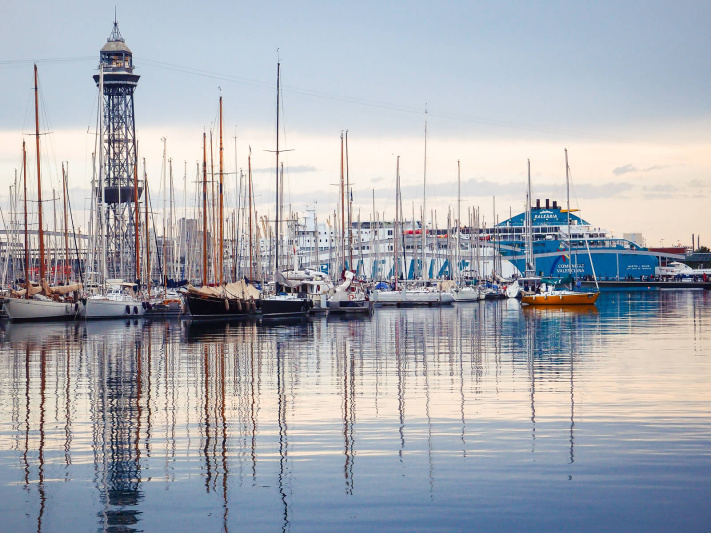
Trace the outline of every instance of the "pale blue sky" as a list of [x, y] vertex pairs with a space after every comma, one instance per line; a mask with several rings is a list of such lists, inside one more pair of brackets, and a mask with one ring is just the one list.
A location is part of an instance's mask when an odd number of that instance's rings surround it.
[[[428, 106], [432, 166], [428, 170], [435, 205], [450, 205], [457, 159], [462, 158], [469, 203], [491, 205], [486, 197], [500, 188], [502, 210], [521, 205], [526, 158], [532, 158], [535, 178], [543, 190], [562, 176], [562, 148], [570, 146], [581, 205], [586, 219], [618, 231], [641, 231], [651, 239], [689, 239], [692, 230], [711, 235], [711, 225], [700, 219], [699, 199], [711, 194], [708, 153], [711, 111], [710, 3], [689, 1], [543, 2], [255, 2], [198, 4], [185, 1], [151, 3], [128, 1], [117, 4], [119, 27], [141, 76], [135, 99], [137, 132], [150, 165], [160, 165], [160, 136], [167, 136], [176, 161], [199, 159], [201, 130], [216, 118], [218, 86], [222, 87], [230, 137], [237, 123], [240, 142], [253, 144], [257, 167], [271, 164], [263, 154], [274, 126], [274, 83], [278, 47], [282, 62], [285, 124], [291, 165], [315, 169], [301, 174], [306, 183], [291, 184], [306, 205], [308, 195], [330, 189], [338, 167], [338, 135], [342, 129], [350, 129], [356, 186], [365, 210], [373, 188], [389, 190], [394, 172], [393, 154], [400, 153], [413, 192], [422, 178], [423, 107]], [[72, 1], [14, 3], [4, 6], [0, 26], [1, 132], [28, 131], [32, 125], [30, 60], [61, 58], [72, 60], [39, 62], [45, 106], [57, 137], [65, 130], [86, 131], [95, 121], [96, 89], [92, 81], [100, 49], [111, 31], [115, 3]], [[608, 183], [630, 201], [649, 200], [636, 208], [638, 219], [613, 215], [600, 204]], [[11, 176], [20, 150], [2, 146], [0, 174]], [[674, 231], [654, 220], [662, 200], [670, 201]], [[73, 168], [88, 165], [85, 155]]]

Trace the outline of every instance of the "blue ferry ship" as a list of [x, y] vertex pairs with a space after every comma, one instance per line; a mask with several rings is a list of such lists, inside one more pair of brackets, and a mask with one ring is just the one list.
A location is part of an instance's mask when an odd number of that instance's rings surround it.
[[[612, 237], [608, 231], [596, 228], [576, 214], [577, 210], [570, 209], [570, 213], [556, 202], [546, 199], [543, 207], [539, 199], [531, 208], [533, 259], [535, 273], [540, 276], [553, 277], [562, 277], [572, 274], [577, 278], [595, 277], [599, 280], [619, 280], [647, 278], [657, 273], [657, 268], [664, 265], [667, 261], [683, 259], [681, 255], [655, 252], [626, 239]], [[523, 274], [525, 270], [525, 212], [500, 223], [491, 230], [490, 236], [503, 258], [508, 260]]]

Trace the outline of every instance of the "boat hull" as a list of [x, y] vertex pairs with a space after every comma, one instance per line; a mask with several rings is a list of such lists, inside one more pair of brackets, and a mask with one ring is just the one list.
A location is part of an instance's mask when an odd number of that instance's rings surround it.
[[433, 292], [421, 290], [401, 290], [396, 291], [375, 291], [370, 295], [375, 303], [384, 306], [436, 306], [438, 305], [451, 303], [455, 300], [451, 296], [442, 298], [445, 293]]
[[469, 302], [478, 301], [481, 299], [479, 290], [477, 289], [464, 288], [457, 291], [453, 291], [452, 294], [455, 302]]
[[368, 300], [343, 300], [339, 301], [328, 301], [327, 309], [329, 313], [368, 313], [372, 312], [372, 303]]
[[278, 296], [261, 299], [261, 313], [263, 317], [272, 318], [295, 316], [305, 316], [309, 311], [313, 304], [308, 298], [297, 298]]
[[524, 295], [521, 302], [524, 304], [540, 306], [546, 305], [551, 306], [574, 305], [594, 305], [599, 295], [599, 292], [583, 292], [577, 293], [556, 294], [544, 294]]
[[9, 298], [4, 301], [4, 306], [8, 314], [9, 319], [13, 322], [52, 321], [69, 321], [75, 319], [78, 313], [78, 307], [76, 303], [14, 298]]
[[243, 318], [255, 315], [260, 306], [260, 300], [256, 301], [253, 306], [248, 302], [235, 299], [228, 299], [213, 297], [206, 297], [188, 293], [185, 300], [188, 311], [193, 318], [200, 319], [214, 319], [225, 320]]
[[89, 298], [84, 302], [81, 314], [87, 320], [113, 319], [124, 318], [138, 318], [143, 316], [144, 312], [143, 302], [137, 301], [120, 301], [101, 298]]

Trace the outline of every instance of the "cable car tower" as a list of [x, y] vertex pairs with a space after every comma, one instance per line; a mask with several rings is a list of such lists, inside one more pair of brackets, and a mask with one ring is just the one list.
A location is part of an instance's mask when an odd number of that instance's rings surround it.
[[[99, 202], [104, 202], [107, 271], [110, 278], [133, 279], [137, 255], [133, 238], [135, 230], [135, 201], [134, 181], [137, 177], [137, 156], [134, 115], [134, 92], [140, 76], [133, 73], [132, 53], [120, 33], [115, 18], [112, 31], [100, 53], [100, 65], [103, 69], [103, 107], [101, 148], [103, 152], [103, 167], [100, 174], [103, 178], [103, 198], [99, 198]], [[93, 78], [98, 88], [101, 75], [97, 74]], [[138, 194], [139, 200], [143, 187], [139, 187]]]

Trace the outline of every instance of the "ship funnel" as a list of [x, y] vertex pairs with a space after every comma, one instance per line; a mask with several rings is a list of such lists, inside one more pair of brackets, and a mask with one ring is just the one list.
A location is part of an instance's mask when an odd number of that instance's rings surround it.
[[550, 208], [549, 199], [546, 199], [545, 201], [545, 205], [546, 209], [549, 209]]

